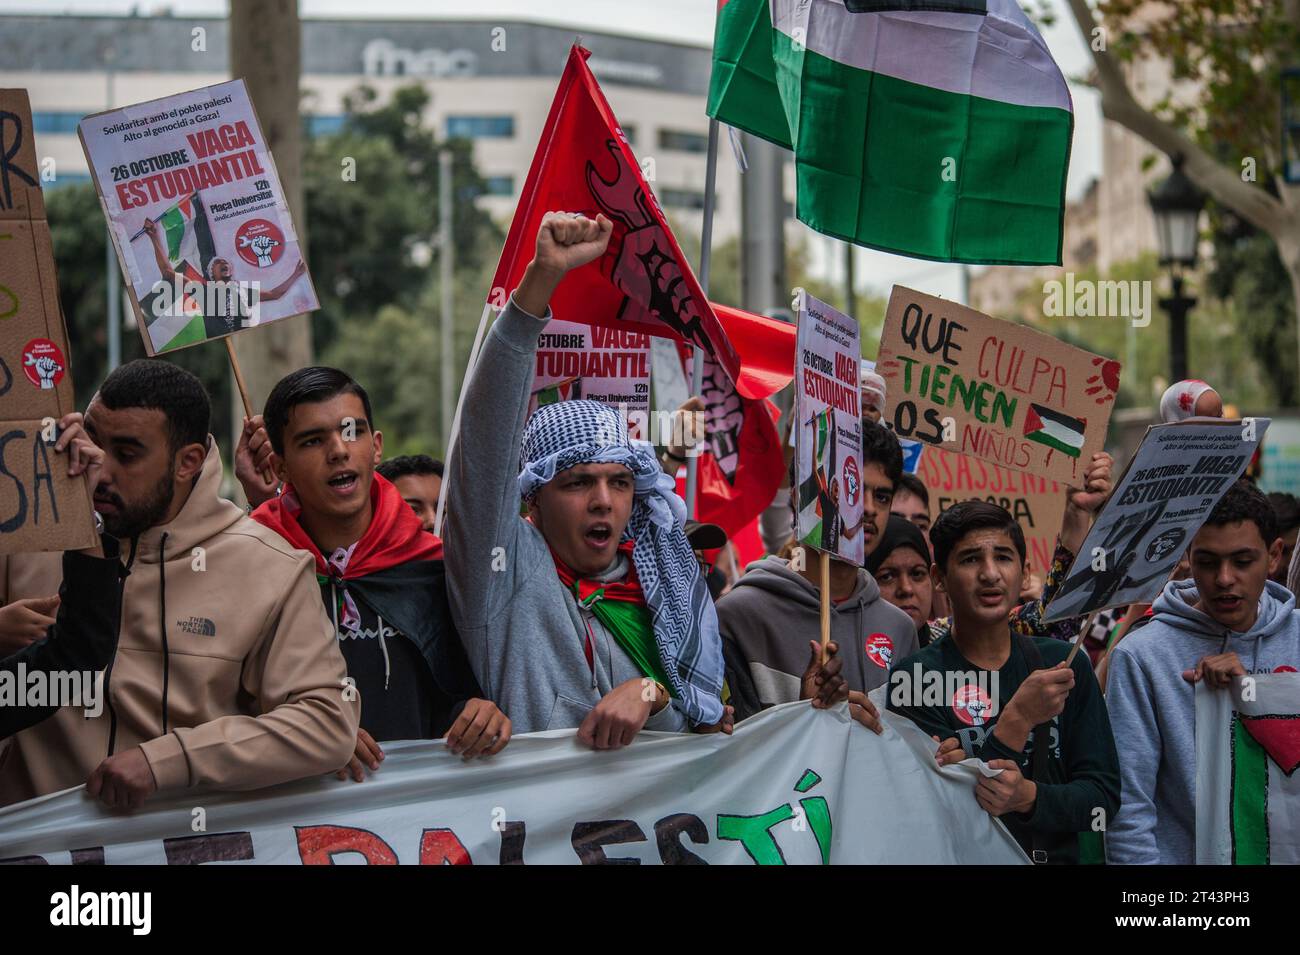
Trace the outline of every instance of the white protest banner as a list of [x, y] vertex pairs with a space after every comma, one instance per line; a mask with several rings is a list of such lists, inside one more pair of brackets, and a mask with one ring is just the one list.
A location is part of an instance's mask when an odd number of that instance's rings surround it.
[[800, 289], [796, 349], [795, 396], [797, 516], [796, 538], [806, 545], [861, 566], [864, 560], [862, 480], [861, 475], [862, 444], [859, 372], [861, 357], [858, 323], [854, 320]]
[[1102, 451], [1119, 383], [1120, 363], [1076, 347], [1035, 329], [991, 317], [966, 306], [895, 285], [892, 291], [880, 342], [876, 371], [888, 382], [884, 418], [900, 438], [912, 438], [956, 452], [972, 455], [1008, 469], [1024, 471], [1072, 485], [1079, 483], [1093, 453]]
[[536, 367], [529, 407], [529, 414], [540, 406], [564, 400], [581, 399], [594, 400], [623, 410], [624, 419], [636, 413], [644, 421], [649, 411], [650, 391], [650, 338], [649, 334], [552, 319], [541, 334], [536, 356]]
[[1214, 689], [1201, 682], [1195, 688], [1196, 738], [1196, 860], [1198, 864], [1262, 865], [1267, 864], [1300, 864], [1300, 763], [1300, 673], [1276, 672], [1239, 677], [1230, 688]]
[[1044, 620], [1051, 621], [1090, 614], [1097, 610], [1153, 601], [1219, 499], [1244, 472], [1270, 423], [1268, 418], [1248, 418], [1241, 421], [1195, 420], [1151, 426], [1096, 520], [1060, 589], [1047, 607]]
[[106, 810], [79, 787], [0, 810], [0, 860], [66, 864], [76, 858], [109, 864], [227, 862], [274, 864], [576, 864], [826, 864], [1024, 864], [1028, 861], [1006, 829], [980, 808], [973, 793], [980, 772], [975, 762], [938, 768], [932, 739], [905, 718], [882, 712], [885, 729], [880, 737], [849, 719], [846, 703], [827, 711], [796, 702], [770, 709], [738, 725], [734, 735], [642, 733], [630, 747], [597, 753], [580, 745], [571, 729], [516, 737], [497, 757], [465, 762], [437, 742], [386, 743], [383, 767], [360, 785], [325, 776], [251, 794], [185, 792], [149, 800], [144, 810], [127, 815]]
[[103, 206], [147, 352], [154, 355], [319, 308], [268, 145], [242, 79], [232, 81], [89, 116], [79, 123], [79, 134]]

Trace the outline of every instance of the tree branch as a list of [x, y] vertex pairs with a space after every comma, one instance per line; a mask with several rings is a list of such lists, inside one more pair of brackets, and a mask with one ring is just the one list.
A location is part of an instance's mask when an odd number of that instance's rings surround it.
[[1068, 4], [1094, 61], [1104, 117], [1118, 123], [1168, 155], [1180, 154], [1184, 157], [1183, 171], [1196, 185], [1249, 222], [1276, 239], [1279, 233], [1294, 227], [1296, 218], [1292, 211], [1261, 188], [1246, 183], [1240, 177], [1240, 173], [1222, 165], [1200, 146], [1175, 127], [1160, 119], [1136, 101], [1128, 85], [1119, 62], [1108, 49], [1097, 50], [1092, 42], [1092, 30], [1098, 25], [1086, 0], [1068, 0]]

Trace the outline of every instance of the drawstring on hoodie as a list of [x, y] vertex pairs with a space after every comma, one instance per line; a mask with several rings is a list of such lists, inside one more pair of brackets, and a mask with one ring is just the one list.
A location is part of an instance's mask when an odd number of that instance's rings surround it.
[[[112, 702], [109, 690], [112, 671], [116, 658], [116, 651], [105, 670], [101, 690], [110, 714], [110, 725], [108, 747], [106, 756], [114, 755], [117, 724], [117, 714]], [[138, 536], [132, 536], [131, 545], [125, 568], [127, 575], [129, 575], [136, 557], [138, 545]]]
[[165, 547], [169, 534], [165, 531], [161, 533], [160, 544], [160, 624], [163, 654], [162, 717], [162, 731], [163, 735], [167, 734], [168, 718], [169, 658], [169, 647], [167, 634], [165, 592]]
[[383, 632], [383, 621], [381, 615], [378, 615], [378, 634], [385, 665], [385, 690], [389, 688], [390, 664], [390, 660]]

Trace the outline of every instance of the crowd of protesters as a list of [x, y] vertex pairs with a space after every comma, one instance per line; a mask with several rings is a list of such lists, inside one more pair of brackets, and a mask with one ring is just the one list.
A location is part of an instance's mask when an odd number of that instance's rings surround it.
[[[728, 547], [720, 528], [689, 522], [667, 466], [613, 409], [591, 400], [560, 401], [526, 414], [538, 343], [559, 281], [606, 250], [610, 221], [551, 213], [542, 221], [534, 259], [486, 339], [463, 400], [471, 412], [446, 465], [422, 454], [384, 460], [382, 432], [364, 386], [339, 369], [311, 366], [286, 375], [244, 427], [231, 461], [249, 508], [220, 497], [223, 464], [210, 428], [210, 400], [195, 377], [162, 359], [131, 362], [108, 375], [83, 413], [64, 417], [57, 446], [71, 475], [86, 474], [101, 524], [100, 545], [78, 552], [0, 557], [0, 668], [103, 670], [104, 715], [89, 720], [74, 706], [0, 708], [0, 806], [82, 784], [108, 807], [138, 809], [155, 793], [201, 786], [246, 791], [323, 773], [360, 782], [380, 771], [386, 741], [436, 738], [467, 759], [501, 753], [515, 733], [568, 729], [595, 750], [631, 745], [642, 730], [725, 734], [770, 706], [802, 700], [817, 708], [841, 705], [869, 732], [882, 733], [886, 711], [910, 718], [935, 740], [938, 765], [978, 757], [991, 768], [971, 793], [1036, 862], [1189, 863], [1196, 857], [1193, 683], [1224, 689], [1238, 676], [1300, 666], [1293, 560], [1300, 506], [1290, 495], [1265, 496], [1246, 478], [1230, 488], [1189, 543], [1184, 560], [1152, 605], [1109, 610], [1080, 635], [1080, 619], [1044, 622], [1044, 607], [1058, 591], [1114, 481], [1112, 457], [1095, 454], [1068, 495], [1052, 563], [1040, 581], [1027, 573], [1025, 534], [1003, 507], [963, 501], [933, 518], [926, 485], [904, 471], [899, 441], [879, 422], [886, 382], [864, 371], [861, 472], [865, 568], [833, 558], [826, 581], [793, 537], [791, 474], [759, 522], [768, 556], [725, 572], [702, 557]], [[893, 672], [990, 673], [995, 694], [923, 704], [888, 693]], [[1223, 398], [1203, 381], [1174, 384], [1159, 404], [1163, 421], [1224, 416]], [[830, 643], [817, 640], [823, 585], [830, 587]]]

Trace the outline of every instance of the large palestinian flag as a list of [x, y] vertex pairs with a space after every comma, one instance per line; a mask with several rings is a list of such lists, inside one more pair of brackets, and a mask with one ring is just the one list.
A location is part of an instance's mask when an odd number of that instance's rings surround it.
[[922, 258], [977, 263], [1060, 264], [1064, 198], [1073, 124], [1072, 103], [1067, 84], [1043, 40], [1015, 0], [911, 0], [724, 0], [718, 10], [708, 114], [795, 152], [798, 218], [820, 232], [862, 245]]
[[1198, 864], [1300, 864], [1300, 742], [1300, 672], [1277, 672], [1242, 677], [1231, 690], [1212, 690], [1201, 684], [1196, 687], [1196, 732], [1197, 764], [1196, 836]]
[[[181, 200], [155, 220], [162, 233], [162, 244], [171, 266], [185, 282], [197, 283], [194, 291], [201, 295], [208, 265], [215, 256], [215, 249], [200, 193], [196, 192]], [[161, 352], [203, 341], [207, 339], [201, 300], [183, 289], [179, 297], [173, 284], [164, 289], [153, 292], [141, 302], [155, 352]]]

